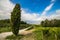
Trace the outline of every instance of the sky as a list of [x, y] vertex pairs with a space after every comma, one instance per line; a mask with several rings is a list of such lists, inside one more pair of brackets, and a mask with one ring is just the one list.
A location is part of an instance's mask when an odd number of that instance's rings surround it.
[[10, 16], [13, 9], [16, 3], [19, 3], [21, 7], [21, 11], [22, 9], [21, 14], [21, 20], [31, 24], [40, 24], [42, 20], [43, 21], [46, 19], [50, 20], [55, 19], [60, 19], [60, 7], [59, 3], [60, 5], [60, 0], [0, 0], [0, 20], [3, 19], [10, 19]]

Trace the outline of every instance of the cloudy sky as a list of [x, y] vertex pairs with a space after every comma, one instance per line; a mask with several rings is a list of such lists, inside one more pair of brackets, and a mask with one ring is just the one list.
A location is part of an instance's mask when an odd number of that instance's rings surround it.
[[22, 21], [26, 21], [27, 23], [36, 24], [40, 24], [41, 21], [47, 19], [49, 20], [54, 19], [60, 19], [60, 0], [0, 0], [0, 20], [3, 19], [10, 19], [10, 16], [13, 9], [16, 3], [19, 3], [21, 7], [21, 11], [22, 9], [21, 14], [21, 19]]

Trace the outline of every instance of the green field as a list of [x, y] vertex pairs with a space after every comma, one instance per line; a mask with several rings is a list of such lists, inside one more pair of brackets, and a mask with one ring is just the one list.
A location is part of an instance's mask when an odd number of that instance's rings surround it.
[[[32, 34], [26, 35], [22, 37], [20, 38], [22, 39], [24, 39], [29, 40], [27, 39], [31, 40], [29, 39], [34, 40], [32, 39], [37, 40], [60, 40], [60, 27], [34, 27], [35, 30]], [[13, 37], [8, 37], [6, 38], [11, 39]]]
[[36, 31], [34, 32], [36, 36], [36, 40], [60, 40], [60, 27], [36, 27]]

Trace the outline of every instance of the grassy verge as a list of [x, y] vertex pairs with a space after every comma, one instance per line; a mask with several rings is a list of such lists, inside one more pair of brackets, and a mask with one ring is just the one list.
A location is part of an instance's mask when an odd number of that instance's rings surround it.
[[11, 31], [11, 27], [0, 27], [0, 33], [4, 32], [8, 32]]
[[43, 34], [41, 30], [38, 31], [37, 29], [34, 33], [35, 35], [34, 34], [35, 40], [43, 40]]
[[7, 36], [6, 39], [11, 40], [19, 40], [24, 36], [22, 35], [17, 35], [19, 36], [12, 35], [11, 36]]

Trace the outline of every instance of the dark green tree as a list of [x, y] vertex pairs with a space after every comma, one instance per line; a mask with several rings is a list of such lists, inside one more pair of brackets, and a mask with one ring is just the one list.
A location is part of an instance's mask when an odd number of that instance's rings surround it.
[[42, 21], [41, 24], [44, 28], [44, 21]]
[[20, 5], [18, 4], [16, 4], [14, 8], [12, 13], [11, 14], [11, 20], [12, 30], [13, 34], [15, 34], [17, 36], [19, 32], [19, 30], [21, 19], [21, 14]]
[[49, 26], [48, 25], [48, 19], [46, 19], [45, 22], [45, 27]]
[[44, 27], [60, 27], [60, 19], [55, 19], [49, 20], [45, 19], [47, 20], [41, 22], [41, 25]]

